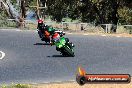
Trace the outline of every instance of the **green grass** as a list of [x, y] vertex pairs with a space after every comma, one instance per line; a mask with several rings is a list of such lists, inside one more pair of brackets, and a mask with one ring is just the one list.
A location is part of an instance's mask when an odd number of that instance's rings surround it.
[[7, 85], [9, 86], [3, 85], [2, 84], [1, 88], [33, 88], [29, 85], [25, 84], [13, 84], [11, 85]]
[[17, 26], [16, 22], [12, 21], [4, 20], [0, 20], [0, 27], [3, 28], [8, 28], [6, 27], [15, 28]]

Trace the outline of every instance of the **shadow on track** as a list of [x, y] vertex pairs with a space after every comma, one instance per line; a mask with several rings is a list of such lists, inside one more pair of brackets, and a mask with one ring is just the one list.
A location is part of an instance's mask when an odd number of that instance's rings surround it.
[[36, 45], [51, 45], [48, 43], [35, 43], [37, 44], [33, 44]]
[[57, 55], [54, 55], [50, 56], [46, 56], [49, 57], [69, 57], [69, 56]]

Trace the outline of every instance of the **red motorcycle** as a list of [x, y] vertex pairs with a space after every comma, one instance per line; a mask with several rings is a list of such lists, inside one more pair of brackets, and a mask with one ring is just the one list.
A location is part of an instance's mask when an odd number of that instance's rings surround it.
[[39, 38], [40, 36], [41, 40], [47, 42], [45, 43], [50, 43], [50, 33], [49, 32], [45, 30], [40, 30], [42, 31], [38, 30]]

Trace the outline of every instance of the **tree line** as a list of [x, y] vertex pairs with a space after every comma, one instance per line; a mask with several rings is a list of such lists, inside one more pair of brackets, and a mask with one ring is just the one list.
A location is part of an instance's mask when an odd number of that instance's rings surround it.
[[[119, 21], [122, 24], [132, 24], [132, 0], [39, 0], [43, 5], [44, 7], [46, 2], [47, 8], [45, 12], [46, 15], [50, 15], [52, 18], [52, 19], [57, 21], [60, 22], [63, 20], [61, 19], [67, 17], [72, 19], [75, 20], [77, 19], [83, 22], [92, 22], [96, 24], [108, 23], [117, 24]], [[34, 5], [36, 4], [36, 0], [24, 0], [26, 1], [28, 5]], [[12, 0], [14, 1], [16, 0]]]
[[[110, 23], [115, 25], [120, 24], [132, 24], [132, 0], [39, 0], [44, 7], [46, 2], [47, 7], [44, 11], [43, 9], [45, 15], [51, 16], [51, 19], [57, 21], [57, 22], [61, 22], [63, 18], [69, 18], [73, 20], [78, 20], [82, 22], [89, 22], [94, 24], [94, 25]], [[36, 0], [20, 0], [25, 2], [25, 6], [27, 7], [31, 5], [36, 5]], [[16, 3], [17, 0], [10, 0], [14, 3]]]
[[[62, 18], [67, 17], [68, 17], [74, 20], [77, 19], [78, 19], [83, 22], [92, 22], [98, 25], [98, 24], [107, 23], [117, 24], [119, 21], [122, 24], [132, 24], [132, 0], [47, 0], [46, 5], [47, 3], [47, 8], [46, 12], [47, 14], [52, 16], [52, 19], [58, 21], [58, 22], [62, 21]], [[42, 1], [44, 0], [40, 0]]]
[[[52, 19], [58, 21], [58, 22], [62, 21], [62, 18], [67, 17], [68, 17], [74, 20], [77, 19], [78, 19], [82, 22], [90, 22], [96, 24], [94, 25], [103, 24], [108, 24], [108, 23], [116, 25], [119, 24], [132, 24], [132, 0], [47, 0], [46, 5], [47, 3], [47, 14], [52, 16]], [[116, 32], [116, 27], [118, 26], [115, 26], [115, 28], [113, 28], [113, 31]]]

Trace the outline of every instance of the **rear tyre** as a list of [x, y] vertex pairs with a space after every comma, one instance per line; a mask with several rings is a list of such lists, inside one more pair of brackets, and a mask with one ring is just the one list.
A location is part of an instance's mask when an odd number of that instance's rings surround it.
[[41, 38], [42, 41], [46, 41], [45, 40], [44, 36], [43, 38]]
[[39, 37], [42, 38], [43, 38], [43, 34], [39, 31], [38, 30]]
[[57, 46], [56, 49], [57, 51], [61, 51], [60, 50]]
[[76, 55], [73, 53], [70, 55], [73, 57]]

